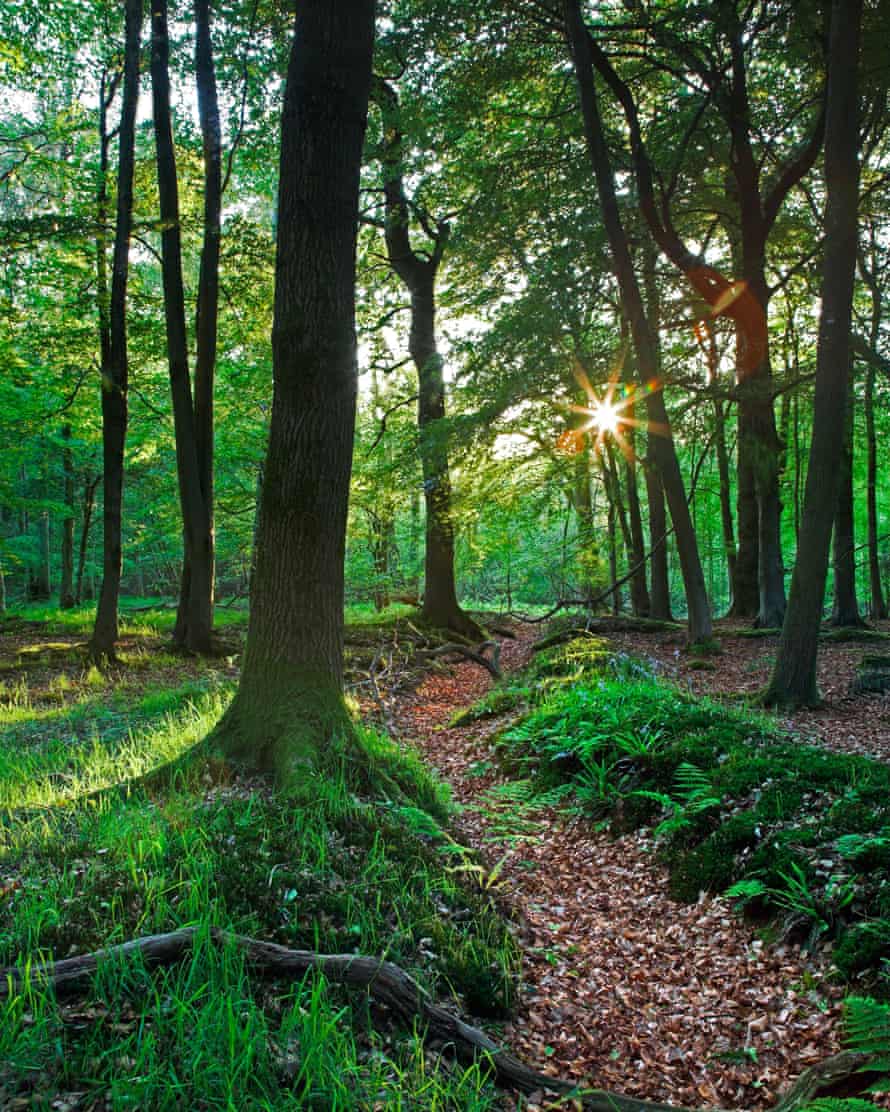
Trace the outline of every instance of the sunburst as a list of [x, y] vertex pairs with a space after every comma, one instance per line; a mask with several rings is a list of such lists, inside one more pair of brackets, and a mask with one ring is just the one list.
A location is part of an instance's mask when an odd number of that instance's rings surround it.
[[[626, 352], [622, 349], [613, 365], [605, 390], [601, 395], [593, 388], [585, 371], [579, 360], [575, 359], [574, 374], [587, 399], [587, 405], [571, 404], [570, 410], [583, 416], [586, 421], [575, 429], [569, 430], [574, 450], [578, 450], [578, 443], [585, 433], [594, 433], [593, 446], [595, 451], [600, 451], [607, 437], [611, 437], [618, 445], [626, 459], [632, 462], [635, 458], [633, 448], [624, 433], [628, 428], [642, 428], [651, 433], [667, 435], [666, 426], [635, 417], [635, 406], [649, 395], [661, 388], [661, 384], [654, 380], [643, 385], [632, 387], [619, 382]], [[567, 440], [564, 433], [559, 442]]]

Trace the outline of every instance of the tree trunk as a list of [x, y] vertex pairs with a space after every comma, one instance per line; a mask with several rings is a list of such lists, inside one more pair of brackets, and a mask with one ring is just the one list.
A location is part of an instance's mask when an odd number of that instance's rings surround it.
[[860, 626], [864, 624], [860, 615], [856, 593], [856, 581], [853, 470], [853, 394], [851, 377], [841, 455], [838, 496], [834, 522], [833, 546], [834, 600], [831, 624], [838, 627]]
[[581, 596], [589, 608], [595, 593], [593, 569], [596, 558], [594, 533], [589, 450], [586, 445], [574, 458], [574, 472], [571, 493], [571, 504], [577, 518], [578, 538], [578, 556], [577, 560], [581, 576]]
[[50, 538], [50, 517], [48, 511], [42, 511], [39, 518], [38, 530], [40, 555], [38, 564], [32, 576], [31, 598], [40, 601], [48, 601], [51, 595], [51, 583], [50, 560], [51, 549]]
[[170, 115], [169, 46], [167, 23], [167, 0], [157, 0], [152, 6], [151, 77], [161, 223], [162, 266], [169, 372], [174, 419], [178, 484], [184, 536], [184, 564], [180, 612], [174, 633], [182, 646], [193, 652], [208, 653], [211, 648], [213, 587], [212, 544], [210, 517], [202, 488], [198, 456], [196, 424], [189, 373], [175, 153]]
[[821, 313], [818, 342], [813, 427], [799, 546], [779, 651], [766, 699], [768, 703], [814, 705], [819, 699], [816, 677], [818, 638], [823, 606], [830, 538], [837, 500], [848, 391], [852, 297], [857, 244], [858, 168], [858, 55], [862, 0], [832, 0], [829, 53], [829, 84], [825, 149], [826, 211]]
[[[635, 350], [637, 375], [643, 385], [657, 378], [659, 369], [658, 342], [645, 313], [642, 296], [635, 275], [625, 232], [620, 219], [611, 164], [603, 132], [592, 69], [590, 38], [582, 19], [579, 0], [565, 0], [566, 29], [579, 87], [588, 149], [596, 176], [605, 224], [618, 280], [623, 311], [629, 322]], [[646, 395], [649, 421], [662, 433], [652, 437], [653, 453], [673, 520], [687, 601], [689, 637], [692, 642], [708, 641], [712, 636], [712, 623], [702, 568], [681, 472], [661, 390], [650, 391]]]
[[426, 511], [426, 535], [423, 616], [430, 624], [476, 638], [482, 634], [478, 626], [460, 607], [457, 596], [454, 565], [454, 527], [442, 355], [437, 350], [435, 322], [435, 282], [449, 237], [449, 226], [441, 221], [434, 225], [424, 217], [424, 228], [433, 244], [428, 257], [415, 252], [410, 241], [410, 210], [405, 192], [402, 167], [403, 143], [397, 95], [387, 82], [375, 78], [372, 93], [384, 120], [385, 137], [381, 152], [385, 206], [385, 239], [390, 264], [411, 295], [410, 354], [418, 375], [418, 410], [419, 444]]
[[[213, 622], [215, 564], [214, 496], [213, 492], [214, 456], [213, 399], [217, 342], [222, 186], [221, 130], [211, 32], [210, 0], [195, 0], [196, 40], [195, 69], [204, 163], [204, 221], [197, 304], [193, 420], [199, 487], [205, 510], [197, 537], [197, 552], [185, 549], [174, 641], [193, 651], [208, 651]], [[201, 565], [196, 575], [192, 573], [192, 559], [197, 559]]]
[[870, 594], [870, 611], [872, 619], [885, 619], [888, 613], [882, 585], [879, 556], [877, 502], [877, 447], [875, 431], [874, 398], [875, 373], [873, 366], [869, 364], [866, 371], [865, 413], [866, 423], [867, 455], [867, 479], [868, 551]]
[[[644, 469], [649, 514], [650, 568], [650, 605], [649, 616], [655, 619], [673, 621], [671, 601], [668, 559], [667, 518], [664, 491], [654, 458], [652, 439], [652, 431], [647, 433], [646, 453]], [[646, 312], [655, 338], [660, 337], [661, 319], [661, 299], [657, 276], [657, 256], [654, 243], [647, 236], [642, 247]]]
[[[888, 613], [882, 585], [879, 556], [877, 498], [877, 448], [874, 405], [875, 377], [874, 363], [868, 359], [866, 366], [864, 409], [866, 429], [867, 475], [867, 537], [870, 595], [870, 614], [873, 619], [886, 619]], [[882, 297], [879, 283], [874, 278], [874, 272], [869, 272], [860, 256], [860, 267], [863, 279], [868, 287], [872, 301], [869, 341], [872, 348], [876, 348], [882, 319]]]
[[100, 474], [92, 477], [87, 473], [84, 479], [84, 490], [82, 512], [82, 524], [78, 556], [75, 591], [75, 604], [79, 605], [84, 601], [83, 586], [84, 574], [95, 500], [95, 491], [101, 479]]
[[724, 404], [718, 397], [714, 401], [715, 437], [716, 456], [717, 460], [722, 537], [730, 592], [735, 588], [737, 556], [734, 536], [730, 489], [729, 457], [726, 440], [725, 424], [726, 422]]
[[64, 424], [62, 431], [64, 443], [62, 456], [64, 483], [64, 500], [66, 508], [66, 515], [63, 522], [61, 553], [60, 609], [71, 609], [75, 604], [73, 579], [74, 567], [74, 533], [75, 529], [74, 490], [74, 476], [72, 454], [69, 443], [72, 435], [70, 424]]
[[357, 391], [355, 316], [355, 272], [360, 168], [369, 94], [374, 31], [374, 0], [305, 0], [298, 7], [286, 85], [281, 140], [273, 343], [274, 398], [263, 482], [247, 644], [239, 688], [218, 732], [231, 755], [282, 772], [318, 763], [337, 734], [350, 730], [342, 695], [344, 553]]
[[135, 121], [139, 91], [140, 42], [143, 10], [141, 0], [126, 0], [123, 103], [120, 123], [116, 221], [109, 317], [108, 366], [102, 369], [103, 463], [103, 580], [90, 649], [93, 659], [100, 662], [113, 660], [118, 636], [118, 604], [122, 563], [122, 543], [121, 536], [124, 452], [127, 426], [128, 359], [127, 354], [126, 303], [133, 196], [133, 183], [135, 156]]

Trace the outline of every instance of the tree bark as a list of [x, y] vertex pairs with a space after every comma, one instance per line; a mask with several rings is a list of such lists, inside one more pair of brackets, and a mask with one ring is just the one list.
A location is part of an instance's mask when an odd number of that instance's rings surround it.
[[[636, 355], [636, 369], [639, 380], [643, 386], [657, 378], [659, 369], [658, 342], [646, 315], [619, 212], [612, 169], [601, 122], [592, 67], [591, 39], [582, 19], [579, 0], [565, 0], [566, 29], [580, 92], [587, 144], [597, 181], [605, 225], [617, 275], [623, 310], [629, 322]], [[662, 433], [652, 437], [653, 453], [661, 478], [674, 526], [687, 600], [689, 637], [692, 642], [708, 641], [712, 636], [712, 622], [697, 543], [663, 397], [660, 390], [648, 390], [646, 396], [649, 422]]]
[[858, 59], [862, 0], [832, 0], [829, 52], [829, 83], [825, 151], [826, 212], [821, 314], [819, 329], [812, 437], [799, 545], [781, 641], [766, 700], [773, 704], [813, 705], [819, 702], [816, 673], [819, 626], [821, 621], [831, 530], [836, 508], [848, 391], [851, 346], [850, 337], [853, 284], [857, 245], [858, 167]]
[[193, 652], [208, 653], [211, 648], [213, 587], [212, 582], [212, 543], [210, 517], [201, 482], [198, 454], [196, 425], [189, 370], [182, 266], [179, 206], [175, 153], [170, 113], [169, 46], [167, 23], [167, 0], [157, 0], [152, 5], [151, 78], [161, 224], [162, 266], [169, 373], [174, 420], [178, 485], [183, 524], [185, 554], [180, 613], [174, 632], [181, 645]]
[[[210, 0], [195, 0], [196, 40], [195, 69], [204, 164], [204, 195], [203, 236], [197, 300], [193, 419], [198, 481], [204, 511], [196, 527], [196, 548], [185, 547], [180, 588], [180, 597], [173, 637], [174, 641], [192, 651], [208, 652], [213, 623], [215, 563], [214, 494], [214, 433], [213, 400], [217, 345], [222, 188], [222, 156], [220, 120], [211, 30]], [[199, 567], [193, 572], [193, 562], [197, 560]]]
[[140, 44], [143, 13], [142, 0], [125, 0], [125, 48], [122, 107], [119, 129], [119, 148], [116, 221], [108, 328], [108, 365], [102, 368], [103, 465], [103, 578], [96, 618], [90, 645], [91, 656], [99, 663], [114, 660], [118, 635], [118, 605], [122, 564], [122, 508], [125, 444], [128, 415], [128, 373], [126, 307], [133, 200], [133, 183], [135, 159], [135, 122], [139, 91]]
[[59, 609], [71, 609], [75, 604], [75, 599], [73, 578], [74, 570], [74, 533], [75, 529], [74, 488], [74, 475], [72, 454], [70, 443], [72, 432], [70, 424], [66, 423], [61, 430], [64, 443], [62, 452], [64, 491], [64, 500], [66, 508], [66, 515], [63, 522], [61, 553], [61, 571]]
[[834, 598], [831, 624], [837, 627], [853, 627], [863, 625], [857, 601], [856, 586], [853, 468], [853, 393], [851, 376], [841, 454], [838, 497], [834, 521], [833, 544]]
[[374, 32], [374, 0], [306, 0], [298, 6], [286, 85], [281, 140], [274, 320], [272, 341], [274, 394], [261, 500], [247, 642], [239, 689], [219, 728], [220, 739], [233, 757], [284, 772], [319, 764], [337, 734], [350, 728], [342, 696], [344, 553], [357, 389], [355, 314], [355, 273], [360, 169], [369, 93]]
[[374, 78], [372, 94], [383, 118], [385, 134], [381, 152], [385, 206], [385, 238], [390, 265], [409, 291], [411, 299], [409, 349], [418, 377], [418, 417], [420, 454], [426, 512], [426, 535], [423, 616], [430, 624], [473, 638], [482, 635], [478, 626], [464, 612], [458, 603], [454, 565], [455, 543], [443, 369], [445, 363], [437, 348], [435, 284], [450, 234], [447, 222], [432, 222], [423, 217], [424, 230], [432, 241], [432, 250], [426, 257], [413, 250], [410, 240], [410, 209], [404, 188], [402, 147], [403, 143], [397, 94], [385, 80]]

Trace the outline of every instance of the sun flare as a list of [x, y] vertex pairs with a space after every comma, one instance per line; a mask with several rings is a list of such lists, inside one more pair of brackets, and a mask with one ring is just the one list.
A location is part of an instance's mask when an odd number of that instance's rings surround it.
[[660, 425], [635, 416], [635, 406], [649, 394], [661, 389], [661, 384], [653, 381], [641, 386], [633, 387], [618, 382], [624, 358], [623, 350], [617, 360], [602, 396], [594, 390], [580, 361], [575, 364], [575, 376], [587, 399], [587, 404], [570, 404], [569, 409], [585, 418], [583, 424], [565, 431], [558, 440], [558, 449], [568, 454], [576, 454], [583, 449], [584, 433], [592, 433], [594, 451], [600, 451], [607, 437], [611, 438], [630, 461], [634, 456], [632, 444], [624, 434], [629, 429], [642, 428], [651, 433], [665, 434], [666, 430]]

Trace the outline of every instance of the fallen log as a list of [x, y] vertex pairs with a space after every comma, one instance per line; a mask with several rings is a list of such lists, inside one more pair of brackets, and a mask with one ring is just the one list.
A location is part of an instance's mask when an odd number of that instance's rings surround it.
[[[433, 1002], [423, 988], [401, 967], [386, 960], [354, 954], [328, 954], [297, 950], [215, 928], [209, 932], [214, 943], [240, 948], [255, 971], [271, 977], [298, 978], [313, 970], [336, 982], [367, 991], [373, 1000], [389, 1008], [406, 1023], [420, 1019], [428, 1035], [443, 1041], [461, 1059], [474, 1061], [480, 1054], [488, 1061], [498, 1084], [527, 1093], [543, 1091], [571, 1095], [592, 1112], [683, 1112], [676, 1106], [645, 1101], [617, 1093], [587, 1088], [580, 1083], [537, 1072], [500, 1046], [484, 1032]], [[71, 993], [86, 985], [102, 964], [139, 954], [148, 967], [170, 965], [188, 956], [200, 929], [190, 927], [171, 932], [138, 938], [94, 952], [29, 967], [29, 982], [52, 986], [57, 994]], [[880, 1063], [870, 1055], [844, 1052], [805, 1070], [774, 1107], [773, 1112], [793, 1112], [821, 1095], [863, 1093], [877, 1078]], [[16, 992], [26, 979], [21, 967], [0, 968], [0, 999]]]

